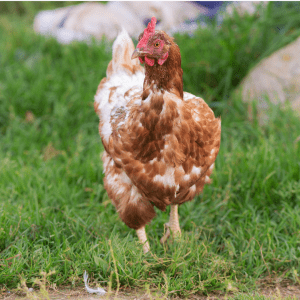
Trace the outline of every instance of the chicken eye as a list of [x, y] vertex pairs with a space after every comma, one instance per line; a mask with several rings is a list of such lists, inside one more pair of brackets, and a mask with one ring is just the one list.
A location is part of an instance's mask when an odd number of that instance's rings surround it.
[[154, 45], [155, 47], [159, 47], [160, 45], [159, 41], [158, 43], [157, 41]]

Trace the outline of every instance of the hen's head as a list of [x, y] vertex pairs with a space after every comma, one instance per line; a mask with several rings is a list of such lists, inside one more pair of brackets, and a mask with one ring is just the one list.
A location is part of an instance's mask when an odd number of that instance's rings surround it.
[[169, 55], [169, 50], [172, 40], [165, 32], [161, 31], [155, 31], [156, 18], [153, 16], [147, 27], [144, 31], [139, 37], [137, 46], [135, 50], [132, 55], [132, 59], [136, 58], [138, 57], [141, 63], [145, 63], [151, 66], [155, 65], [154, 64], [156, 59], [158, 64], [161, 65], [166, 61]]

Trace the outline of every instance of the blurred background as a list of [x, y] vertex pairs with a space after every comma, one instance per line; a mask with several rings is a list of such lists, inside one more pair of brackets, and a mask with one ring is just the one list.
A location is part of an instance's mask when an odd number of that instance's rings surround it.
[[[113, 41], [123, 26], [135, 41], [154, 14], [158, 20], [157, 28], [165, 30], [169, 34], [175, 36], [182, 52], [182, 68], [190, 70], [184, 73], [184, 83], [185, 89], [193, 93], [202, 95], [207, 101], [221, 102], [229, 97], [230, 93], [243, 82], [241, 88], [243, 101], [248, 102], [258, 98], [263, 111], [267, 106], [262, 95], [267, 94], [271, 101], [275, 103], [291, 102], [294, 109], [299, 110], [299, 99], [297, 98], [299, 81], [298, 77], [291, 82], [286, 78], [295, 77], [296, 72], [292, 73], [298, 66], [293, 59], [276, 59], [273, 63], [267, 62], [267, 69], [272, 69], [272, 74], [266, 74], [262, 66], [254, 77], [260, 76], [260, 82], [255, 82], [251, 73], [247, 79], [248, 72], [261, 61], [273, 53], [296, 40], [299, 35], [300, 22], [298, 16], [300, 8], [298, 2], [220, 2], [206, 1], [165, 3], [161, 2], [60, 2], [0, 2], [0, 9], [3, 25], [13, 24], [21, 29], [33, 33], [55, 38], [60, 44], [69, 44], [75, 41], [80, 41], [90, 44], [94, 41], [102, 41], [102, 45], [108, 52]], [[9, 32], [3, 30], [2, 37]], [[18, 49], [17, 57], [22, 51]], [[217, 106], [222, 104], [213, 103]]]

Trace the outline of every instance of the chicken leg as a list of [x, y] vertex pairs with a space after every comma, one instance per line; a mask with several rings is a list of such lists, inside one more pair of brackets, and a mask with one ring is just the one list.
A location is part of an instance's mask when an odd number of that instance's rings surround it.
[[140, 242], [143, 244], [143, 250], [145, 254], [149, 251], [150, 251], [150, 247], [148, 242], [147, 239], [146, 233], [145, 231], [145, 227], [142, 227], [138, 229], [137, 228], [136, 232]]
[[162, 244], [166, 242], [170, 235], [170, 230], [171, 230], [174, 236], [179, 236], [181, 235], [181, 231], [179, 223], [178, 209], [178, 205], [171, 205], [170, 217], [169, 222], [164, 225], [168, 228], [167, 229], [166, 232], [162, 238], [161, 237], [160, 241]]

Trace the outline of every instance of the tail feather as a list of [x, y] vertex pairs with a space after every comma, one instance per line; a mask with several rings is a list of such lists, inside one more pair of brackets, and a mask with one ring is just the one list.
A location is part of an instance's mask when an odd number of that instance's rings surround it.
[[137, 58], [135, 59], [131, 59], [132, 54], [135, 50], [134, 45], [126, 30], [125, 31], [124, 27], [117, 37], [113, 44], [113, 55], [112, 60], [109, 64], [106, 72], [108, 78], [113, 74], [118, 72], [123, 71], [134, 73], [138, 70], [142, 69]]

